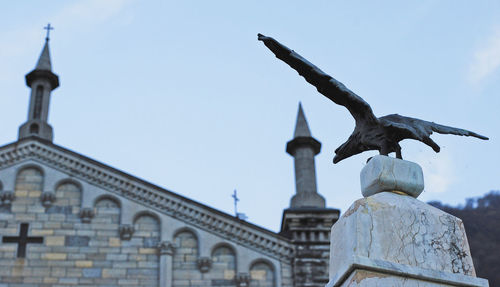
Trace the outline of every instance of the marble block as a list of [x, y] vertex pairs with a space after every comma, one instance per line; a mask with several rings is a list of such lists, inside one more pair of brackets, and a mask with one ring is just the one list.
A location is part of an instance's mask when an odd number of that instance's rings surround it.
[[422, 169], [418, 164], [408, 161], [381, 155], [376, 155], [370, 159], [361, 172], [360, 177], [362, 194], [365, 198], [380, 192], [389, 191], [399, 191], [410, 195], [416, 198], [420, 195], [424, 188], [424, 182]]
[[477, 278], [475, 272], [463, 224], [460, 219], [407, 195], [402, 195], [391, 192], [381, 192], [372, 196], [357, 200], [332, 227], [331, 232], [329, 279], [328, 287], [337, 286], [462, 286], [488, 286], [487, 280]]

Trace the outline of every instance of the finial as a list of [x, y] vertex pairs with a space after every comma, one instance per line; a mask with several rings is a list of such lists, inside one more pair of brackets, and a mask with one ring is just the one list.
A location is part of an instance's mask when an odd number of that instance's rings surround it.
[[50, 24], [49, 22], [46, 27], [42, 28], [48, 31], [47, 32], [45, 40], [48, 42], [50, 38], [49, 39], [50, 31], [50, 30], [54, 30], [54, 29]]

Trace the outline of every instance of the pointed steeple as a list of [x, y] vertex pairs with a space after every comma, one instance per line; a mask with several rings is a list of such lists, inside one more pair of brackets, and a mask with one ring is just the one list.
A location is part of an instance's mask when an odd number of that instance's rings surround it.
[[51, 90], [56, 89], [59, 85], [59, 80], [57, 75], [52, 72], [52, 68], [50, 55], [49, 48], [49, 38], [46, 38], [44, 46], [38, 60], [34, 70], [26, 75], [26, 82], [27, 86], [32, 87], [32, 82], [37, 79], [44, 78], [49, 81]]
[[297, 147], [300, 146], [307, 145], [313, 149], [315, 155], [319, 153], [321, 148], [321, 143], [313, 138], [306, 119], [305, 114], [302, 107], [302, 105], [299, 101], [299, 104], [294, 134], [294, 138], [288, 142], [286, 150], [289, 154], [293, 156], [293, 154]]
[[317, 191], [315, 165], [314, 157], [320, 152], [321, 147], [321, 143], [312, 137], [301, 103], [299, 103], [296, 125], [293, 139], [287, 143], [286, 151], [294, 157], [296, 189], [296, 194], [292, 197], [290, 207], [293, 208], [299, 207], [320, 208], [325, 208], [325, 200]]
[[294, 138], [301, 137], [311, 137], [311, 133], [306, 119], [303, 111], [301, 103], [299, 101], [299, 107], [298, 112], [295, 129], [294, 136]]
[[[31, 93], [28, 114], [28, 120], [19, 129], [19, 139], [35, 136], [49, 141], [53, 141], [53, 132], [52, 128], [48, 123], [48, 116], [51, 92], [59, 86], [59, 79], [57, 75], [52, 72], [51, 62], [49, 48], [49, 38], [47, 33], [46, 41], [34, 70], [26, 75], [26, 85], [31, 88]], [[46, 28], [49, 32], [51, 28], [49, 24]]]
[[35, 70], [41, 70], [52, 71], [50, 55], [49, 48], [49, 43], [47, 39], [41, 53], [39, 59], [35, 68]]
[[[286, 150], [294, 159], [296, 193], [291, 197], [290, 206], [283, 211], [280, 234], [290, 239], [296, 247], [296, 253], [293, 261], [298, 264], [293, 264], [293, 274], [311, 274], [311, 267], [319, 273], [323, 270], [326, 275], [328, 268], [328, 262], [324, 255], [329, 253], [330, 245], [330, 228], [338, 220], [340, 213], [339, 209], [327, 208], [325, 200], [317, 191], [315, 161], [315, 156], [320, 152], [321, 143], [312, 137], [302, 106], [299, 103], [296, 125], [293, 139], [287, 143]], [[317, 287], [326, 285], [328, 281], [328, 276], [306, 276], [305, 280], [299, 286]], [[307, 262], [307, 264], [300, 264], [302, 262]]]

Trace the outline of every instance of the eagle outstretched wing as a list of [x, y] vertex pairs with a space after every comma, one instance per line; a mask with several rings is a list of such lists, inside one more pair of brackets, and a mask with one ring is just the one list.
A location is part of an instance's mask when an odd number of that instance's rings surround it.
[[358, 124], [358, 122], [366, 122], [375, 123], [378, 121], [371, 108], [364, 100], [346, 87], [340, 82], [336, 80], [311, 63], [294, 51], [281, 44], [273, 38], [258, 34], [258, 40], [263, 41], [266, 46], [276, 55], [276, 57], [283, 61], [293, 68], [311, 84], [315, 86], [319, 92], [334, 102], [347, 108]]
[[440, 148], [429, 136], [434, 132], [442, 134], [450, 134], [462, 136], [470, 136], [485, 140], [489, 138], [468, 130], [442, 125], [427, 121], [409, 117], [402, 116], [397, 114], [392, 114], [378, 118], [383, 126], [396, 129], [406, 137], [422, 141], [434, 149], [434, 151], [439, 152]]

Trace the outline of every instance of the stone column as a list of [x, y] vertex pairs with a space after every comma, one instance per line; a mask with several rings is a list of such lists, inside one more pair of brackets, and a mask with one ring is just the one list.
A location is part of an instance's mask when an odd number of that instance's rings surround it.
[[159, 287], [172, 287], [172, 282], [173, 266], [172, 259], [174, 252], [175, 248], [174, 244], [168, 241], [162, 241], [158, 244], [159, 260]]
[[361, 185], [364, 198], [356, 201], [333, 226], [331, 232], [329, 279], [327, 286], [405, 286], [446, 287], [455, 286], [488, 286], [487, 280], [476, 277], [467, 239], [462, 221], [455, 217], [416, 199], [423, 189], [423, 175], [420, 166], [414, 163], [385, 156], [374, 156], [361, 171]]

